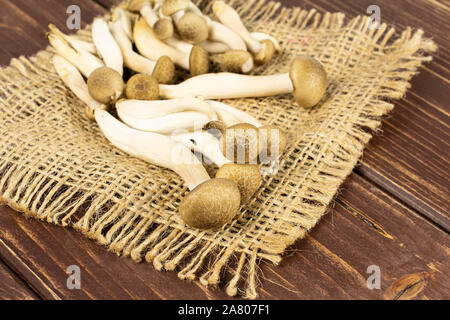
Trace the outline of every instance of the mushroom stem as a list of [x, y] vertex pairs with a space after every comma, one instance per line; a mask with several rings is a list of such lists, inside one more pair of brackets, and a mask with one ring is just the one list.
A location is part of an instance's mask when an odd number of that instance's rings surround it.
[[170, 137], [175, 141], [180, 142], [190, 149], [196, 152], [200, 153], [206, 157], [220, 168], [227, 163], [231, 163], [231, 161], [224, 156], [221, 151], [219, 142], [214, 136], [207, 132], [203, 131], [193, 131], [195, 132], [190, 132], [178, 134], [174, 134]]
[[213, 121], [217, 116], [210, 104], [202, 100], [188, 97], [189, 98], [184, 98], [169, 100], [155, 100], [151, 101], [135, 100], [121, 100], [116, 103], [116, 108], [119, 114], [119, 115], [143, 119], [149, 119], [162, 117], [172, 113], [191, 111], [199, 112], [204, 114]]
[[210, 40], [206, 40], [204, 41], [199, 43], [198, 45], [202, 47], [210, 53], [223, 53], [230, 49], [230, 47], [224, 43]]
[[124, 60], [125, 66], [136, 72], [141, 73], [148, 74], [152, 74], [157, 63], [140, 55], [133, 50], [132, 43], [126, 34], [121, 21], [116, 21], [111, 24], [111, 29], [112, 33], [118, 44], [121, 50]]
[[107, 66], [117, 71], [121, 75], [123, 75], [123, 58], [122, 54], [121, 49], [115, 40], [110, 31], [108, 25], [105, 20], [99, 18], [95, 18], [92, 27], [92, 35], [93, 41], [96, 47], [99, 54], [102, 58]]
[[[186, 42], [181, 39], [178, 36], [174, 35], [170, 38], [164, 40], [167, 44], [181, 52], [190, 55], [191, 52], [194, 45]], [[218, 42], [214, 42], [209, 40], [205, 40], [197, 44], [203, 48], [210, 53], [222, 53], [230, 49], [226, 44]]]
[[55, 33], [51, 32], [48, 36], [49, 41], [51, 45], [56, 51], [59, 55], [63, 57], [75, 66], [86, 78], [95, 70], [100, 67], [104, 66], [103, 62], [95, 56], [80, 47], [68, 42], [62, 37]]
[[249, 97], [263, 97], [289, 93], [293, 92], [293, 86], [288, 73], [263, 76], [255, 76], [243, 75], [232, 73], [219, 73], [215, 74], [206, 74], [194, 77], [176, 85], [160, 85], [160, 95], [165, 98], [171, 99], [189, 96], [200, 97], [207, 99], [242, 98]]
[[151, 132], [163, 134], [170, 134], [177, 130], [186, 130], [191, 131], [202, 127], [212, 120], [203, 113], [190, 111], [173, 113], [157, 118], [137, 118], [125, 113], [119, 113], [119, 118], [129, 126], [135, 129], [147, 132]]
[[87, 115], [91, 117], [91, 120], [93, 120], [93, 114], [94, 110], [98, 108], [102, 109], [106, 109], [106, 106], [98, 102], [89, 94], [88, 87], [81, 74], [72, 64], [62, 57], [58, 55], [55, 55], [52, 60], [56, 71], [62, 80], [73, 93], [82, 101], [86, 104]]
[[97, 50], [94, 44], [89, 42], [88, 42], [78, 39], [74, 36], [70, 36], [65, 34], [58, 29], [55, 25], [51, 24], [47, 27], [49, 27], [50, 31], [59, 37], [63, 39], [73, 47], [75, 48], [79, 48], [95, 55], [97, 54]]
[[120, 21], [121, 24], [124, 32], [127, 37], [131, 40], [132, 38], [132, 30], [130, 17], [128, 15], [122, 8], [118, 7], [116, 7], [113, 12], [112, 19], [114, 21]]
[[179, 51], [158, 39], [154, 33], [151, 27], [142, 19], [138, 19], [134, 27], [133, 35], [135, 43], [140, 53], [149, 59], [156, 61], [162, 56], [166, 55], [172, 59], [174, 63], [188, 71], [190, 66], [189, 55]]
[[191, 191], [202, 183], [211, 179], [201, 163], [193, 154], [190, 150], [183, 145], [174, 141], [170, 137], [150, 132], [144, 132], [130, 128], [122, 123], [107, 112], [98, 108], [95, 112], [95, 118], [101, 130], [105, 136], [114, 146], [131, 155], [153, 164], [159, 166], [172, 170], [182, 177]]
[[226, 4], [222, 1], [216, 1], [213, 6], [213, 11], [217, 18], [226, 26], [232, 30], [240, 36], [244, 41], [248, 48], [252, 53], [257, 54], [262, 48], [262, 44], [256, 40], [252, 38], [246, 27], [245, 27], [238, 14], [232, 7]]

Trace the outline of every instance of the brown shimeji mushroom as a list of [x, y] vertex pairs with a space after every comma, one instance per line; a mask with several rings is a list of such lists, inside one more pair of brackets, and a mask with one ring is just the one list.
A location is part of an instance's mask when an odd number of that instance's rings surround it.
[[177, 85], [160, 85], [160, 95], [165, 98], [173, 98], [189, 96], [203, 97], [205, 99], [219, 99], [232, 98], [261, 97], [292, 93], [299, 106], [307, 108], [314, 106], [321, 100], [325, 93], [327, 88], [327, 74], [320, 62], [315, 59], [304, 56], [300, 56], [295, 59], [291, 65], [290, 72], [281, 74], [258, 76], [253, 76], [228, 73], [206, 74], [191, 78]]

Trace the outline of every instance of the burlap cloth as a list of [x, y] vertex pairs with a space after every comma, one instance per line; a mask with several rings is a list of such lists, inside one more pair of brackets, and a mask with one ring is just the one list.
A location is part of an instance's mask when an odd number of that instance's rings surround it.
[[[268, 66], [261, 67], [254, 72], [268, 74], [288, 71], [290, 62], [298, 54], [312, 55], [322, 62], [328, 73], [330, 82], [327, 94], [320, 105], [308, 110], [297, 107], [291, 95], [266, 98], [230, 100], [226, 102], [248, 112], [264, 123], [273, 123], [290, 134], [289, 144], [276, 175], [265, 176], [263, 184], [249, 204], [242, 208], [237, 218], [218, 232], [204, 232], [187, 227], [177, 215], [177, 209], [182, 198], [188, 191], [182, 180], [172, 172], [131, 157], [110, 145], [100, 132], [97, 125], [86, 118], [83, 105], [65, 86], [54, 71], [50, 61], [53, 52], [47, 49], [30, 58], [13, 59], [10, 66], [0, 70], [0, 201], [28, 216], [66, 227], [73, 227], [121, 256], [129, 256], [134, 260], [152, 262], [157, 270], [176, 270], [181, 279], [199, 279], [203, 285], [216, 285], [220, 283], [229, 295], [241, 294], [248, 298], [257, 298], [257, 261], [264, 259], [277, 264], [286, 248], [305, 235], [323, 216], [341, 184], [357, 163], [374, 130], [380, 126], [380, 118], [394, 107], [386, 100], [402, 97], [409, 86], [409, 81], [423, 62], [432, 60], [426, 53], [436, 49], [432, 41], [424, 39], [422, 30], [414, 32], [409, 28], [398, 34], [384, 23], [379, 29], [370, 30], [369, 17], [345, 18], [342, 13], [319, 14], [313, 10], [287, 9], [274, 2], [251, 0], [247, 1], [228, 1], [237, 9], [250, 30], [267, 32], [280, 40], [283, 50]], [[209, 0], [200, 4], [211, 13]]]

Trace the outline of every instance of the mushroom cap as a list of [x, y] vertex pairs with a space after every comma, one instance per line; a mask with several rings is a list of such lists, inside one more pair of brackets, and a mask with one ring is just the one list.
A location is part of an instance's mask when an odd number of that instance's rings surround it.
[[200, 229], [214, 229], [219, 228], [228, 223], [233, 219], [239, 209], [241, 199], [240, 192], [235, 182], [225, 179], [211, 179], [199, 185], [192, 191], [180, 202], [179, 213], [185, 223], [193, 227]]
[[100, 67], [93, 71], [90, 75], [87, 81], [88, 89], [89, 92], [92, 97], [99, 102], [104, 104], [108, 104], [115, 101], [120, 98], [123, 92], [124, 87], [124, 83], [121, 75], [115, 70], [108, 67]]
[[[278, 157], [282, 154], [286, 147], [287, 143], [287, 138], [285, 133], [275, 125], [265, 125], [259, 128], [259, 137], [264, 141], [263, 143], [264, 147], [261, 151], [259, 156], [260, 162], [265, 163], [269, 160], [274, 157]], [[272, 154], [272, 147], [276, 153], [277, 154]], [[278, 144], [278, 148], [274, 144]]]
[[237, 73], [248, 73], [253, 69], [254, 65], [253, 57], [248, 51], [240, 50], [229, 50], [222, 54], [217, 54], [212, 56], [211, 59], [214, 63], [218, 64], [221, 71]]
[[208, 39], [209, 33], [208, 26], [206, 20], [202, 17], [192, 12], [188, 12], [182, 16], [178, 21], [176, 25], [179, 33], [182, 39], [190, 43], [195, 44], [199, 43]]
[[262, 48], [255, 56], [255, 62], [258, 64], [267, 64], [272, 59], [275, 54], [276, 50], [274, 45], [272, 41], [267, 39], [266, 40], [262, 40], [260, 43], [262, 44]]
[[194, 46], [191, 51], [190, 56], [190, 70], [191, 76], [195, 76], [208, 73], [209, 69], [209, 55], [208, 53], [203, 47], [199, 46]]
[[261, 186], [262, 180], [259, 166], [254, 164], [225, 164], [218, 170], [216, 174], [216, 178], [221, 178], [228, 179], [236, 183], [241, 194], [241, 204], [247, 203], [259, 188]]
[[247, 123], [240, 123], [227, 128], [220, 139], [220, 143], [221, 151], [224, 156], [235, 163], [244, 164], [253, 163], [254, 165], [261, 150], [261, 147], [259, 139], [258, 130], [255, 126]]
[[299, 56], [293, 62], [289, 73], [294, 89], [293, 95], [296, 101], [301, 107], [309, 108], [317, 104], [323, 97], [326, 91], [328, 83], [326, 71], [320, 62], [313, 58], [305, 56]]
[[175, 76], [175, 66], [173, 62], [170, 57], [166, 56], [161, 56], [157, 61], [154, 69], [152, 75], [160, 84], [172, 84]]
[[147, 74], [136, 74], [129, 79], [126, 86], [126, 95], [128, 99], [145, 100], [157, 100], [159, 97], [159, 84], [157, 80], [151, 76]]
[[174, 27], [172, 21], [168, 19], [162, 18], [164, 19], [160, 19], [154, 24], [153, 29], [157, 37], [161, 40], [165, 40], [173, 36], [174, 31]]
[[142, 6], [147, 3], [150, 3], [150, 0], [129, 0], [127, 6], [128, 11], [133, 12], [139, 12]]
[[177, 12], [182, 10], [186, 10], [189, 6], [189, 0], [166, 0], [162, 5], [161, 9], [164, 16], [170, 16]]

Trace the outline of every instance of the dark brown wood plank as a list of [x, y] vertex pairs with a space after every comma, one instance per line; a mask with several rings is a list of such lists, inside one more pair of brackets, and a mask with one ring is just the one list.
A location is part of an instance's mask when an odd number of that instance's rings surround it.
[[[448, 235], [396, 200], [356, 174], [352, 174], [342, 188], [342, 192], [329, 212], [304, 240], [298, 241], [288, 252], [279, 266], [275, 267], [263, 264], [261, 268], [265, 276], [271, 280], [262, 280], [264, 290], [277, 298], [296, 299], [444, 299], [449, 297], [450, 280], [447, 275], [450, 270], [448, 249], [450, 244], [450, 239]], [[381, 271], [381, 290], [368, 290], [366, 283], [368, 277], [367, 268], [372, 265], [379, 266]], [[262, 293], [263, 298], [271, 298], [268, 294]], [[426, 284], [422, 289], [421, 284]], [[278, 285], [269, 281], [275, 281]]]
[[82, 27], [91, 22], [95, 16], [107, 12], [103, 7], [93, 1], [71, 0], [43, 0], [39, 1], [19, 0], [15, 1], [5, 0], [0, 0], [0, 6], [2, 10], [0, 14], [0, 37], [2, 45], [0, 48], [0, 65], [8, 65], [11, 58], [23, 55], [29, 56], [44, 48], [48, 45], [48, 41], [46, 37], [48, 23], [52, 23], [65, 32], [69, 32], [66, 25], [67, 16], [66, 12], [69, 5], [78, 5], [81, 10]]
[[[9, 263], [22, 278], [27, 279], [28, 283], [44, 298], [49, 299], [172, 299], [176, 298], [187, 299], [207, 299], [209, 294], [204, 291], [198, 284], [179, 281], [175, 272], [161, 273], [153, 269], [151, 265], [134, 263], [131, 259], [119, 258], [94, 242], [87, 239], [78, 232], [71, 229], [66, 229], [31, 219], [27, 219], [22, 215], [5, 206], [0, 206], [0, 225], [8, 228], [0, 228], [0, 257]], [[79, 266], [81, 273], [81, 289], [70, 290], [67, 286], [68, 273], [65, 272], [69, 266]], [[214, 296], [218, 298], [227, 298], [224, 292], [218, 291]]]
[[0, 261], [0, 300], [36, 300], [40, 298], [18, 278], [7, 266]]

